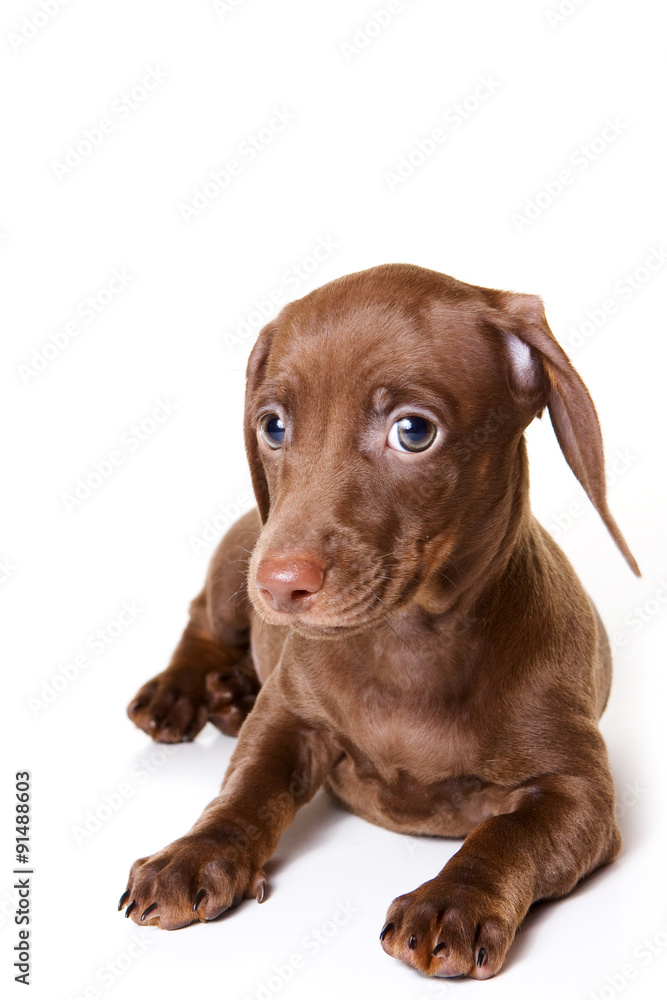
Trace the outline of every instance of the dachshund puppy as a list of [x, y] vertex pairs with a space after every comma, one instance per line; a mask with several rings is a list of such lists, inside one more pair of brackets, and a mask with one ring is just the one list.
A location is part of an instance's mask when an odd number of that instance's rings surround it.
[[548, 327], [539, 298], [473, 286], [429, 270], [402, 264], [381, 266], [341, 278], [288, 305], [261, 333], [248, 362], [244, 436], [258, 508], [234, 525], [215, 552], [204, 589], [192, 604], [190, 621], [168, 669], [143, 687], [129, 708], [130, 718], [156, 741], [192, 740], [207, 720], [239, 739], [221, 789], [187, 835], [134, 865], [120, 905], [135, 922], [173, 929], [214, 918], [246, 897], [265, 898], [265, 864], [297, 810], [323, 785], [346, 809], [397, 832], [465, 838], [460, 849], [434, 878], [391, 903], [380, 938], [385, 952], [428, 976], [488, 978], [497, 973], [532, 902], [564, 896], [587, 874], [616, 858], [620, 845], [607, 752], [597, 724], [611, 688], [610, 648], [602, 623], [565, 555], [530, 513], [525, 427], [548, 406], [560, 447], [634, 573], [640, 572], [606, 504], [602, 437], [591, 397]]

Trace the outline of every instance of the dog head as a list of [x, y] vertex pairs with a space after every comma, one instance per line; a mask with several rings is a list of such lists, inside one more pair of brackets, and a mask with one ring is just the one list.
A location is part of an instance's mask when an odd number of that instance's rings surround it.
[[249, 594], [258, 612], [270, 623], [291, 625], [304, 635], [333, 636], [359, 630], [417, 601], [430, 611], [442, 609], [444, 596], [505, 559], [521, 533], [527, 514], [527, 469], [523, 431], [548, 406], [560, 448], [634, 572], [638, 568], [606, 504], [601, 432], [591, 397], [549, 329], [540, 298], [472, 286], [412, 265], [386, 265], [340, 278], [291, 303], [262, 331], [249, 359], [244, 427], [248, 458], [263, 528], [250, 564]]

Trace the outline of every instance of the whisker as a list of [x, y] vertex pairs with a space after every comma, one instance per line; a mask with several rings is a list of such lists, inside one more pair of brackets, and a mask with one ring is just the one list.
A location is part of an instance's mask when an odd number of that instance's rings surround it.
[[[394, 628], [389, 620], [388, 614], [382, 617], [382, 620], [387, 624], [390, 629], [403, 644], [414, 657], [416, 655], [406, 641], [400, 635]], [[373, 591], [373, 595], [379, 603], [386, 607], [386, 605]]]
[[[216, 571], [212, 578], [212, 579], [216, 580], [231, 567], [238, 563], [242, 563], [242, 566], [247, 567], [248, 559], [243, 558], [233, 560], [229, 559], [218, 569]], [[233, 572], [249, 572], [239, 569]]]
[[[226, 607], [245, 587], [245, 579], [225, 603]], [[247, 592], [244, 596], [247, 598]]]

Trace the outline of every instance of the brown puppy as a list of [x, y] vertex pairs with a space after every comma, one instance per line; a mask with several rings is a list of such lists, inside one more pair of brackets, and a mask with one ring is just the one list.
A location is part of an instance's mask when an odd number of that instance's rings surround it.
[[215, 917], [245, 896], [264, 897], [264, 865], [296, 811], [323, 783], [349, 810], [397, 832], [467, 838], [459, 851], [432, 880], [391, 903], [380, 939], [386, 952], [427, 975], [487, 978], [499, 971], [514, 936], [533, 901], [565, 895], [584, 875], [615, 858], [620, 846], [607, 753], [597, 725], [610, 691], [610, 648], [599, 617], [563, 553], [530, 513], [524, 429], [548, 406], [561, 448], [634, 572], [639, 570], [606, 506], [602, 443], [596, 414], [588, 392], [549, 330], [539, 298], [471, 286], [417, 266], [387, 265], [341, 278], [287, 306], [262, 332], [249, 360], [245, 420], [246, 445], [259, 510], [242, 518], [222, 540], [171, 666], [141, 690], [128, 713], [154, 740], [192, 740], [207, 719], [240, 738], [220, 791], [187, 836], [134, 865], [121, 904], [134, 920], [171, 929]]

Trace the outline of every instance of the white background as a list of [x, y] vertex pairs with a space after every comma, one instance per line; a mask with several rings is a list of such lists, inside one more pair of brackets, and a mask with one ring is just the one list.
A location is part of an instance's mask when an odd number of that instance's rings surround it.
[[[33, 997], [340, 997], [418, 1000], [483, 992], [485, 997], [658, 997], [667, 971], [667, 908], [664, 901], [665, 620], [664, 327], [664, 19], [650, 0], [564, 2], [561, 20], [551, 15], [559, 1], [404, 2], [386, 26], [357, 33], [385, 3], [236, 0], [236, 4], [155, 0], [73, 0], [46, 18], [36, 0], [5, 0], [2, 6], [0, 275], [2, 286], [3, 519], [0, 540], [5, 705], [0, 844], [0, 964], [14, 996], [25, 995], [13, 978], [13, 773], [33, 772]], [[614, 692], [603, 723], [621, 803], [624, 854], [614, 866], [588, 880], [572, 897], [531, 914], [500, 976], [488, 983], [428, 981], [385, 956], [376, 940], [390, 901], [436, 874], [459, 843], [400, 837], [337, 811], [321, 796], [303, 812], [278, 849], [267, 904], [247, 903], [221, 922], [171, 933], [137, 928], [114, 911], [131, 862], [185, 832], [218, 786], [234, 742], [207, 727], [197, 742], [166, 754], [129, 723], [124, 708], [140, 684], [164, 667], [185, 623], [187, 606], [202, 584], [212, 545], [192, 550], [207, 521], [250, 489], [240, 434], [244, 370], [254, 331], [229, 348], [229, 335], [270, 295], [292, 298], [344, 273], [392, 260], [422, 264], [476, 284], [541, 293], [550, 323], [589, 387], [600, 414], [611, 472], [610, 504], [644, 572], [634, 580], [560, 455], [548, 419], [529, 428], [534, 508], [560, 539], [616, 639]], [[182, 207], [232, 158], [242, 171], [187, 223]], [[123, 463], [69, 513], [63, 498], [119, 448]], [[407, 179], [390, 184], [387, 175], [438, 127], [447, 136]], [[111, 627], [125, 601], [142, 611], [99, 656], [87, 643], [96, 629]], [[240, 147], [272, 120], [276, 108], [294, 117], [250, 162]], [[176, 408], [137, 448], [133, 430], [163, 399]], [[150, 70], [166, 77], [129, 112], [118, 109]], [[310, 274], [294, 278], [321, 238], [338, 246]], [[115, 268], [132, 278], [107, 305], [104, 291]], [[105, 117], [113, 127], [91, 151], [81, 140]], [[61, 669], [85, 652], [89, 665], [65, 679]], [[89, 323], [80, 304], [91, 294], [102, 311]], [[481, 78], [492, 81], [490, 97], [474, 97]], [[571, 182], [559, 192], [554, 179], [569, 169]], [[295, 954], [303, 965], [284, 982]]]

